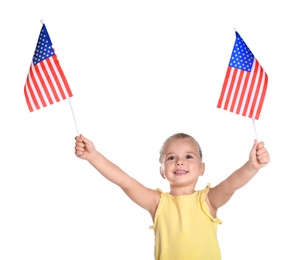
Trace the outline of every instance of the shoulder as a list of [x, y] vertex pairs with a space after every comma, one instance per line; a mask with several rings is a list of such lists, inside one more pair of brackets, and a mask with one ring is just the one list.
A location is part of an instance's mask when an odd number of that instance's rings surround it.
[[152, 219], [154, 219], [156, 212], [162, 196], [165, 193], [160, 189], [155, 189], [153, 195], [154, 193], [153, 197], [154, 195], [153, 201], [151, 207], [149, 211], [151, 216], [152, 216]]

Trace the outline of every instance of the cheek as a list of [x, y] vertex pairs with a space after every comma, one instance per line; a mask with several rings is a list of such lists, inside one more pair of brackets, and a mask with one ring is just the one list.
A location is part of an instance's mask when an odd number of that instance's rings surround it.
[[189, 167], [192, 169], [197, 170], [195, 171], [202, 172], [203, 170], [203, 169], [202, 165], [198, 164], [191, 164]]
[[165, 179], [165, 169], [162, 167], [160, 167], [160, 175], [163, 176], [161, 177]]

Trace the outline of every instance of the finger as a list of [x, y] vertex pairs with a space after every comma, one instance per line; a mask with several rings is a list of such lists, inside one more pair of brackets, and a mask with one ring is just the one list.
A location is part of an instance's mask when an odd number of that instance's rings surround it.
[[76, 151], [80, 151], [84, 152], [85, 150], [86, 149], [82, 146], [76, 146], [75, 149]]
[[268, 153], [266, 148], [263, 146], [261, 147], [256, 151], [256, 155], [258, 156], [265, 153]]
[[257, 149], [258, 142], [257, 139], [255, 139], [253, 144], [252, 149]]
[[84, 152], [82, 151], [76, 150], [75, 153], [76, 156], [79, 157], [83, 156]]
[[81, 141], [76, 141], [75, 145], [77, 146], [75, 147], [80, 147], [85, 148], [86, 145], [84, 145], [86, 144]]
[[75, 139], [77, 141], [82, 141], [81, 137], [80, 136], [76, 136]]
[[81, 134], [80, 133], [80, 137], [83, 143], [84, 142], [86, 144], [91, 143], [91, 141], [85, 137]]
[[257, 151], [263, 148], [264, 148], [265, 145], [264, 142], [259, 142], [257, 145], [257, 149], [256, 147]]
[[269, 163], [269, 160], [267, 158], [263, 158], [263, 159], [258, 160], [259, 164], [261, 164], [265, 165]]
[[264, 151], [264, 152], [257, 156], [257, 161], [258, 159], [259, 163], [268, 163], [269, 161], [269, 155], [267, 151]]

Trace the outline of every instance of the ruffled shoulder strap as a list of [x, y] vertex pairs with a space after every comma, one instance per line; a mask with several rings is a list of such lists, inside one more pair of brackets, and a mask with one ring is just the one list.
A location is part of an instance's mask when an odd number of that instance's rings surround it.
[[202, 209], [205, 214], [214, 222], [219, 223], [217, 224], [222, 224], [222, 221], [218, 218], [214, 218], [211, 214], [208, 206], [206, 202], [207, 201], [205, 201], [211, 186], [210, 186], [209, 182], [203, 191], [202, 189], [199, 194], [199, 202]]

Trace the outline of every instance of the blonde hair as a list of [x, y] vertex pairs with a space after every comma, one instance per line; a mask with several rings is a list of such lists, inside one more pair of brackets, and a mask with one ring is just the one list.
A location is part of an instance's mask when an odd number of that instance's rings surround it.
[[191, 136], [187, 134], [183, 133], [176, 133], [167, 138], [163, 144], [160, 150], [160, 154], [159, 161], [161, 164], [163, 159], [164, 153], [164, 152], [168, 143], [172, 140], [179, 139], [186, 139], [184, 138], [190, 139], [195, 142], [197, 149], [199, 152], [199, 153], [201, 160], [203, 156], [202, 154], [202, 150], [199, 144], [194, 137]]

